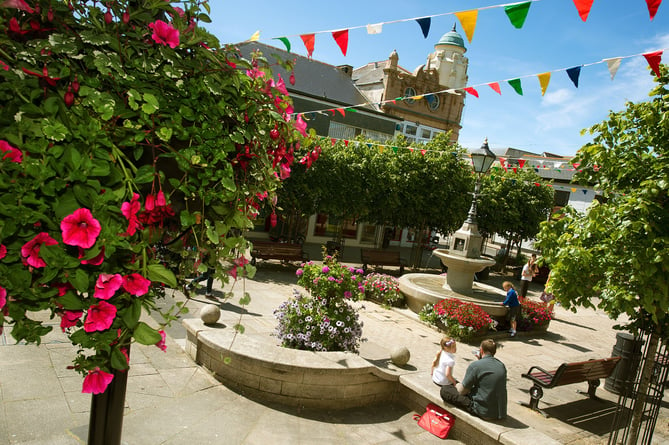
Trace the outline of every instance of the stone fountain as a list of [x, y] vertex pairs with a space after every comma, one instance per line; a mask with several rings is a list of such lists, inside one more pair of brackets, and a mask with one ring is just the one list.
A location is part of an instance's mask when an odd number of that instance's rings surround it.
[[400, 291], [404, 294], [409, 308], [417, 313], [427, 304], [433, 304], [445, 298], [454, 298], [475, 303], [480, 306], [490, 315], [495, 318], [504, 317], [508, 309], [500, 304], [504, 300], [505, 292], [500, 289], [474, 281], [474, 274], [496, 263], [493, 259], [481, 258], [482, 237], [479, 232], [476, 217], [477, 198], [480, 190], [480, 175], [487, 172], [496, 156], [489, 150], [487, 139], [479, 150], [472, 151], [471, 155], [477, 177], [471, 208], [462, 226], [452, 237], [450, 245], [452, 250], [436, 249], [434, 253], [448, 269], [446, 276], [433, 274], [415, 273], [402, 275], [399, 280]]

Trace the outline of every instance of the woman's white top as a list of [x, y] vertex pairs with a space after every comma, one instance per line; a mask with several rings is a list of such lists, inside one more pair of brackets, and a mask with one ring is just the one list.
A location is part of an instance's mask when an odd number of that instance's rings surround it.
[[[446, 377], [446, 368], [449, 367], [453, 368], [455, 364], [455, 359], [453, 354], [445, 351], [441, 351], [438, 365], [435, 368], [432, 375], [433, 382], [439, 385], [443, 385], [452, 384]], [[451, 370], [451, 375], [453, 374]]]

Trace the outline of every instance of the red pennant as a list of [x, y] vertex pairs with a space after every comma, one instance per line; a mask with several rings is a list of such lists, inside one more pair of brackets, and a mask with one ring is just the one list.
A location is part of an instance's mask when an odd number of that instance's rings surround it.
[[465, 88], [465, 91], [470, 94], [478, 98], [479, 98], [479, 94], [478, 94], [477, 90], [472, 87], [469, 87]]
[[514, 167], [512, 169], [514, 173], [517, 173], [517, 169], [518, 168]]
[[662, 1], [663, 0], [646, 0], [650, 16], [650, 20], [653, 20], [654, 17]]
[[332, 147], [333, 146], [336, 144], [336, 140], [335, 138], [331, 138]]
[[526, 162], [527, 161], [523, 159], [519, 159], [518, 161], [520, 169], [521, 168], [523, 168]]
[[343, 108], [337, 108], [336, 110], [344, 117], [345, 117], [345, 112]]
[[534, 182], [534, 185], [538, 187], [539, 185], [540, 187], [540, 183]]
[[501, 164], [502, 166], [506, 163], [506, 159], [501, 157], [499, 158], [500, 162], [500, 166]]
[[409, 148], [410, 152], [414, 153], [412, 152], [414, 152], [414, 148], [410, 147]]
[[420, 151], [423, 156], [426, 154], [426, 150], [425, 149], [421, 149]]
[[344, 143], [347, 148], [349, 144], [349, 141], [348, 140], [344, 140]]
[[586, 21], [590, 11], [592, 5], [594, 0], [574, 0], [574, 3], [578, 11], [581, 18], [584, 22]]
[[661, 57], [663, 53], [663, 49], [655, 52], [643, 54], [653, 71], [658, 78], [660, 77], [659, 65], [661, 62]]
[[501, 95], [501, 90], [498, 82], [492, 82], [488, 84], [491, 88], [499, 94]]
[[332, 32], [333, 37], [337, 44], [340, 48], [344, 56], [346, 56], [348, 43], [348, 29], [337, 31]]
[[303, 41], [308, 53], [308, 56], [311, 57], [314, 50], [315, 42], [315, 34], [311, 33], [313, 34], [308, 34], [300, 35], [300, 36], [302, 40]]

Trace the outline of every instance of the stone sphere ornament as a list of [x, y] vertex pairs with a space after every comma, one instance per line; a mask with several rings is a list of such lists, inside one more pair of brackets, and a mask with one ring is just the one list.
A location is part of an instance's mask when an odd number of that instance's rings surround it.
[[410, 358], [410, 351], [405, 347], [398, 347], [392, 351], [390, 356], [392, 363], [398, 366], [405, 366], [409, 362]]
[[214, 304], [205, 304], [200, 310], [200, 317], [204, 324], [215, 324], [220, 317], [221, 312], [219, 306]]

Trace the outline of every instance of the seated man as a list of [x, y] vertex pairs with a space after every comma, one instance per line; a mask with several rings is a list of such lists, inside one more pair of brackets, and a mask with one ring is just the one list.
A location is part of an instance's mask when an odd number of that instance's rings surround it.
[[473, 414], [487, 420], [494, 420], [506, 418], [507, 412], [507, 397], [506, 380], [507, 372], [504, 364], [494, 357], [497, 346], [493, 339], [484, 339], [481, 344], [478, 355], [479, 359], [468, 366], [463, 380], [455, 387], [451, 385], [442, 386], [440, 394], [445, 402], [461, 407]]

